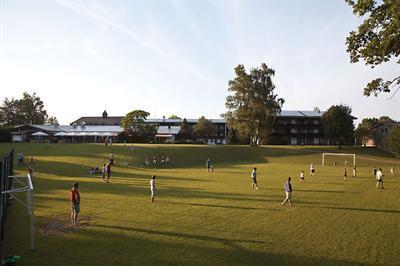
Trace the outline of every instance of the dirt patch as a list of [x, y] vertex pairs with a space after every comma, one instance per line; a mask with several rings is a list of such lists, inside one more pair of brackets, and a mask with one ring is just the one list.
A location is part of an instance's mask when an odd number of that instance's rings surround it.
[[90, 226], [91, 222], [91, 218], [83, 216], [84, 217], [79, 218], [78, 221], [78, 225], [72, 225], [69, 217], [58, 217], [48, 218], [43, 221], [38, 227], [38, 232], [42, 235], [63, 235], [69, 233], [76, 232], [86, 228], [86, 227]]

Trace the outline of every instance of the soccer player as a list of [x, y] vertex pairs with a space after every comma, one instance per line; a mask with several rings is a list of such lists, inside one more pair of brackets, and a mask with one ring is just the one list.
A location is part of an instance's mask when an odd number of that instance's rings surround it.
[[103, 164], [102, 171], [102, 175], [103, 181], [106, 181], [105, 177], [107, 173], [107, 168], [106, 164]]
[[150, 183], [151, 198], [151, 202], [154, 202], [155, 193], [156, 189], [156, 180], [155, 182], [156, 176], [154, 175], [152, 175], [149, 183]]
[[356, 177], [356, 166], [353, 167], [353, 172], [352, 176], [355, 177]]
[[314, 163], [313, 161], [310, 165], [310, 173], [313, 177], [315, 174], [315, 172]]
[[254, 189], [258, 190], [257, 181], [257, 169], [255, 166], [251, 174], [252, 182], [252, 189], [256, 188]]
[[106, 170], [107, 175], [107, 179], [106, 182], [109, 183], [109, 180], [111, 176], [111, 164], [110, 162], [106, 164], [106, 168], [107, 172]]
[[80, 200], [79, 185], [78, 183], [74, 183], [72, 188], [70, 192], [71, 211], [71, 220], [73, 225], [77, 225], [78, 215], [80, 211]]
[[383, 177], [382, 169], [381, 168], [377, 171], [376, 176], [377, 183], [376, 186], [377, 190], [379, 188], [379, 184], [381, 184], [381, 189], [384, 189], [383, 185], [383, 181], [382, 177]]
[[391, 175], [394, 175], [395, 169], [394, 171], [394, 167], [391, 167], [390, 169]]
[[373, 174], [376, 178], [377, 171], [377, 168], [375, 166], [373, 170]]
[[210, 159], [208, 158], [206, 162], [207, 172], [213, 172], [213, 167]]
[[348, 181], [347, 180], [347, 167], [345, 167], [344, 174], [344, 180]]
[[304, 182], [304, 173], [303, 169], [300, 173], [300, 181], [303, 182]]
[[109, 161], [111, 165], [114, 165], [114, 156], [112, 152], [111, 152], [109, 156]]
[[288, 178], [284, 185], [284, 189], [286, 194], [286, 198], [284, 200], [281, 204], [283, 207], [286, 202], [289, 202], [290, 206], [292, 206], [291, 197], [292, 192], [291, 177], [288, 177]]

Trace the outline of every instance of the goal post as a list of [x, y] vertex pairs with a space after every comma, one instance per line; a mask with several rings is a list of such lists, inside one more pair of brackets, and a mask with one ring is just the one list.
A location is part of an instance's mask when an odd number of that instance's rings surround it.
[[[20, 203], [27, 208], [30, 219], [30, 228], [31, 248], [33, 251], [36, 247], [35, 242], [35, 228], [34, 205], [34, 189], [31, 175], [29, 174], [26, 176], [8, 176], [8, 178], [13, 180], [13, 187], [8, 190], [2, 191], [2, 194], [10, 195], [13, 199]], [[27, 201], [17, 196], [18, 193], [22, 193], [27, 191]]]
[[353, 159], [353, 166], [357, 165], [356, 164], [356, 154], [337, 153], [322, 153], [322, 165], [325, 165], [325, 156], [339, 156], [350, 157], [350, 155]]

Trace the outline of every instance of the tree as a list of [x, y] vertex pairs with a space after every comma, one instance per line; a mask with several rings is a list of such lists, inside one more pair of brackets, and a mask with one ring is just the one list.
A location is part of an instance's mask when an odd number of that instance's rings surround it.
[[45, 124], [48, 118], [47, 110], [45, 110], [43, 101], [34, 93], [31, 95], [24, 91], [22, 99], [11, 99], [5, 98], [1, 107], [0, 108], [0, 124], [3, 124], [7, 126], [13, 126], [21, 124]]
[[272, 129], [277, 114], [281, 112], [281, 108], [284, 102], [284, 99], [278, 97], [274, 92], [275, 86], [272, 81], [275, 71], [263, 63], [260, 67], [251, 69], [248, 75], [243, 65], [238, 65], [235, 69], [235, 73], [236, 77], [228, 83], [229, 86], [228, 91], [233, 93], [226, 98], [226, 106], [228, 110], [223, 116], [227, 121], [228, 127], [237, 131], [238, 134], [248, 136], [251, 145], [258, 145], [261, 140], [266, 141]]
[[203, 138], [212, 137], [215, 133], [215, 128], [211, 120], [206, 119], [203, 115], [202, 117], [199, 118], [197, 123], [194, 127], [194, 130], [195, 134], [201, 138]]
[[365, 146], [367, 139], [372, 137], [372, 130], [377, 126], [380, 124], [380, 120], [376, 118], [364, 118], [361, 123], [360, 123], [355, 131], [354, 135], [358, 142]]
[[186, 118], [184, 118], [181, 124], [181, 126], [178, 134], [178, 138], [181, 139], [193, 139], [192, 131], [187, 122]]
[[351, 114], [352, 111], [350, 107], [345, 105], [333, 105], [323, 114], [322, 119], [322, 124], [326, 135], [331, 144], [338, 144], [340, 149], [343, 144], [352, 144], [353, 140], [354, 132], [354, 126], [353, 122], [354, 118]]
[[150, 114], [148, 112], [141, 110], [135, 110], [126, 114], [121, 121], [122, 127], [126, 130], [132, 141], [145, 142], [149, 142], [153, 140], [155, 135], [157, 131], [155, 126], [151, 125], [145, 123], [145, 121]]
[[389, 147], [391, 151], [395, 153], [400, 154], [400, 126], [396, 126], [392, 131], [389, 137], [388, 142]]
[[173, 114], [167, 119], [181, 119], [181, 118], [174, 114]]
[[48, 125], [59, 125], [58, 120], [56, 117], [52, 116], [51, 116], [47, 118], [46, 123]]
[[[351, 31], [346, 41], [347, 47], [347, 51], [350, 56], [351, 63], [355, 63], [362, 59], [369, 65], [373, 68], [381, 63], [389, 61], [393, 57], [398, 58], [400, 54], [400, 47], [399, 43], [400, 37], [400, 4], [398, 0], [388, 0], [380, 1], [379, 5], [376, 0], [345, 0], [353, 9], [353, 13], [357, 16], [362, 17], [366, 17], [356, 31]], [[392, 96], [400, 89], [400, 75], [391, 80], [385, 81], [380, 77], [370, 81], [364, 89], [364, 95], [369, 96], [373, 93], [376, 97], [381, 92], [389, 92], [394, 89]], [[395, 63], [400, 64], [400, 59]]]

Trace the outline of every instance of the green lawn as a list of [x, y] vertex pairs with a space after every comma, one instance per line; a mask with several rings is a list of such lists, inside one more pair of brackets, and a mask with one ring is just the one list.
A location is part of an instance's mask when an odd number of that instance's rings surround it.
[[[344, 158], [337, 158], [338, 167], [332, 165], [333, 159], [328, 159], [328, 166], [321, 166], [321, 152], [339, 152], [335, 147], [297, 147], [275, 146], [256, 147], [236, 146], [135, 145], [133, 151], [126, 147], [115, 145], [110, 148], [103, 145], [85, 144], [0, 144], [0, 151], [4, 152], [11, 147], [23, 152], [27, 160], [30, 155], [35, 157], [35, 189], [37, 232], [37, 251], [29, 251], [29, 220], [25, 208], [14, 202], [8, 219], [6, 239], [3, 243], [3, 255], [21, 255], [21, 265], [128, 265], [255, 265], [286, 264], [290, 265], [329, 264], [398, 264], [400, 256], [400, 174], [390, 175], [388, 167], [399, 165], [399, 160], [381, 151], [367, 148], [343, 148], [340, 152], [357, 153], [358, 177], [343, 181]], [[72, 182], [80, 182], [82, 224], [77, 230], [68, 225], [70, 208], [68, 194]], [[92, 166], [101, 166], [111, 150], [116, 158], [111, 184], [104, 183], [99, 176], [89, 176], [87, 170]], [[153, 155], [168, 154], [176, 163], [173, 168], [155, 167], [145, 167], [142, 160]], [[294, 207], [281, 207], [280, 202], [284, 199], [283, 184], [288, 176], [292, 176]], [[385, 175], [385, 190], [377, 190], [372, 172], [374, 166], [381, 167]], [[150, 203], [149, 176], [156, 173], [158, 189], [155, 203]], [[253, 167], [258, 167], [259, 191], [252, 190], [250, 174]], [[206, 173], [205, 162], [209, 156], [215, 165], [215, 173]], [[315, 162], [317, 175], [311, 178], [308, 173], [311, 160]], [[300, 183], [298, 176], [302, 169], [306, 174], [306, 183]], [[17, 174], [25, 174], [28, 167], [16, 168]]]

